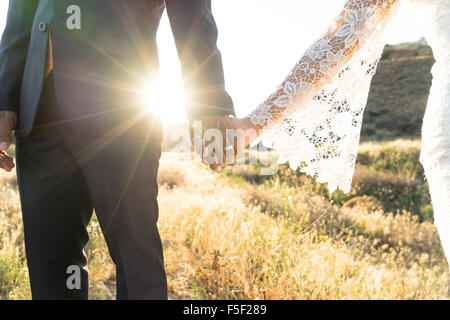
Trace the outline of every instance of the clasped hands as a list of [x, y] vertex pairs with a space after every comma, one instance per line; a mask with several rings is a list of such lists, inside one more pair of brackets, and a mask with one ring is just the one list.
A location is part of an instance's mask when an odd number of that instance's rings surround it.
[[261, 129], [257, 127], [247, 118], [237, 118], [226, 115], [206, 115], [190, 121], [190, 130], [192, 142], [194, 146], [194, 151], [201, 156], [202, 162], [213, 170], [224, 164], [232, 164], [246, 147], [259, 136]]
[[[247, 118], [237, 118], [226, 115], [209, 115], [200, 117], [195, 120], [190, 121], [190, 126], [191, 136], [194, 146], [194, 150], [201, 155], [202, 162], [214, 169], [223, 164], [229, 164], [234, 162], [239, 154], [252, 142], [260, 135], [261, 128], [257, 127]], [[10, 147], [12, 137], [12, 133], [17, 123], [17, 113], [9, 111], [0, 111], [0, 168], [9, 172], [15, 167], [13, 158], [6, 154], [6, 150]]]

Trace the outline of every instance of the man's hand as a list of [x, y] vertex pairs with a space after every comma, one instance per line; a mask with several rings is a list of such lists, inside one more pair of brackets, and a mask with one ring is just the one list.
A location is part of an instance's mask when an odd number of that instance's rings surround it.
[[251, 142], [259, 136], [260, 130], [252, 125], [248, 118], [234, 118], [227, 115], [207, 115], [190, 122], [191, 136], [194, 146], [194, 150], [202, 156], [202, 162], [214, 170], [224, 163], [231, 163], [236, 159], [240, 152], [244, 150]]
[[203, 163], [210, 166], [210, 168], [215, 169], [220, 165], [226, 162], [226, 156], [227, 140], [226, 138], [227, 130], [234, 130], [234, 128], [231, 119], [228, 115], [208, 115], [199, 117], [194, 120], [190, 121], [191, 138], [194, 146], [194, 151], [200, 155], [201, 155]]
[[8, 156], [5, 152], [9, 147], [11, 143], [12, 131], [15, 127], [17, 123], [17, 113], [10, 111], [0, 111], [0, 167], [5, 170], [9, 172], [14, 168], [14, 161], [12, 157]]

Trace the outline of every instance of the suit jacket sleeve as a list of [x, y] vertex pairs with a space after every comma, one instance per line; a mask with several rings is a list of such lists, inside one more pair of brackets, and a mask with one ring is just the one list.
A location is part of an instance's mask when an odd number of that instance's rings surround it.
[[221, 55], [217, 47], [218, 30], [211, 9], [211, 0], [166, 0], [166, 7], [182, 67], [182, 71], [188, 100], [187, 113], [189, 119], [193, 120], [203, 115], [220, 114], [235, 115], [232, 99], [225, 90], [224, 75]]
[[10, 0], [6, 25], [0, 44], [0, 110], [6, 110], [18, 112], [20, 96], [20, 90], [29, 44], [32, 25], [38, 2], [37, 0]]

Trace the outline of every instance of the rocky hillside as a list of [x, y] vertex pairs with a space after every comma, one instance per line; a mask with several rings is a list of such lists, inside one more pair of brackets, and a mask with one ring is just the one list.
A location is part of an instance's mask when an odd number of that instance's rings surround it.
[[431, 72], [434, 61], [432, 50], [424, 40], [419, 42], [386, 47], [372, 83], [368, 104], [364, 117], [363, 134], [363, 139], [381, 139], [402, 136], [410, 136], [415, 137], [420, 136], [423, 116], [427, 102], [432, 79]]

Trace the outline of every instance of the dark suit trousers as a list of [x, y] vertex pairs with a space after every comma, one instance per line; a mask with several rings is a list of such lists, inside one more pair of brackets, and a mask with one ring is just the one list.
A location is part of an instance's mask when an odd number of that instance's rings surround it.
[[[58, 105], [55, 97], [52, 74], [46, 80], [34, 128], [28, 138], [17, 138], [17, 169], [23, 216], [26, 250], [33, 299], [88, 299], [88, 274], [83, 250], [89, 239], [86, 229], [94, 209], [97, 216], [117, 271], [117, 299], [167, 299], [167, 286], [161, 241], [157, 227], [158, 214], [157, 193], [157, 174], [161, 152], [161, 143], [144, 138], [118, 137], [97, 137], [75, 132], [59, 121]], [[67, 287], [67, 281], [74, 272], [67, 271], [70, 265], [81, 270], [81, 289]]]

